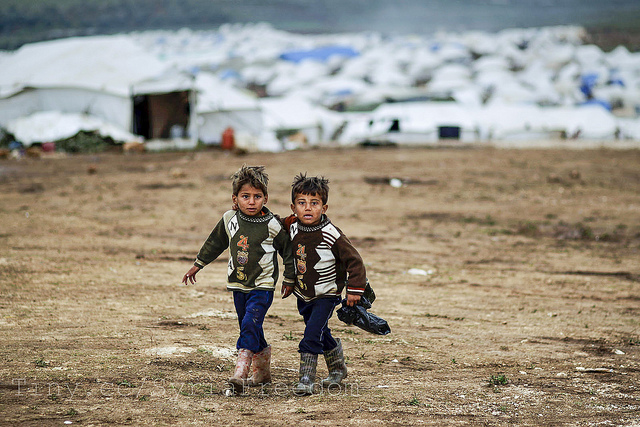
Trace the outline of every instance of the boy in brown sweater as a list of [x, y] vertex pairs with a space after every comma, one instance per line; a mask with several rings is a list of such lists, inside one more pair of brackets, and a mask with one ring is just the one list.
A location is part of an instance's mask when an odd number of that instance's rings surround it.
[[326, 215], [329, 188], [327, 179], [323, 177], [308, 177], [304, 174], [298, 174], [292, 185], [292, 207], [293, 215], [284, 220], [289, 233], [295, 258], [296, 276], [295, 286], [283, 282], [282, 297], [286, 298], [292, 293], [296, 294], [298, 311], [303, 317], [305, 324], [304, 336], [299, 345], [300, 361], [299, 382], [295, 390], [296, 394], [303, 395], [313, 394], [318, 355], [323, 353], [330, 375], [321, 382], [325, 386], [338, 385], [348, 375], [340, 339], [334, 339], [328, 326], [328, 322], [336, 306], [340, 303], [342, 291], [346, 288], [347, 305], [352, 306], [358, 302], [366, 287], [366, 272], [362, 258], [346, 236], [330, 220]]

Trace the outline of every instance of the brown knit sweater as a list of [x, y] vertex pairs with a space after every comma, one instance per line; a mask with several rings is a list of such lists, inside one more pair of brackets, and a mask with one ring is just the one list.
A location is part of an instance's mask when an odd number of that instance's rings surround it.
[[289, 230], [295, 259], [296, 275], [296, 283], [294, 289], [296, 296], [306, 301], [310, 301], [316, 298], [341, 295], [342, 291], [346, 287], [346, 293], [360, 295], [364, 292], [366, 284], [366, 270], [362, 259], [358, 252], [339, 228], [332, 224], [328, 217], [323, 215], [320, 224], [310, 227], [304, 225], [296, 221], [290, 225]]

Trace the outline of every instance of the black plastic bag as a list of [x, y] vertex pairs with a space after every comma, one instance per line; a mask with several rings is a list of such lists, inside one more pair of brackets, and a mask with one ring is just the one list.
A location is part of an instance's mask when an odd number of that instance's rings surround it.
[[337, 315], [340, 320], [347, 324], [356, 326], [366, 331], [374, 334], [383, 335], [389, 334], [391, 331], [387, 321], [367, 311], [371, 307], [371, 303], [364, 295], [357, 304], [351, 307], [346, 305], [346, 299], [343, 299], [342, 303], [342, 307], [337, 310]]

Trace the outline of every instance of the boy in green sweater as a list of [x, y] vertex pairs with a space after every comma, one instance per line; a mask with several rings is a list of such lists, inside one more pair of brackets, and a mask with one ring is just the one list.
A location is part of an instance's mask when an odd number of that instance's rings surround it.
[[[245, 386], [254, 386], [267, 383], [271, 380], [270, 368], [271, 346], [266, 343], [262, 326], [266, 313], [273, 301], [273, 294], [278, 278], [277, 252], [283, 258], [284, 270], [283, 284], [290, 285], [295, 281], [293, 254], [290, 240], [280, 221], [266, 207], [268, 196], [267, 188], [268, 178], [263, 166], [243, 166], [232, 176], [233, 184], [232, 200], [234, 209], [225, 212], [199, 251], [194, 264], [184, 276], [182, 282], [186, 285], [195, 283], [197, 273], [208, 264], [215, 260], [225, 249], [229, 248], [228, 276], [227, 289], [233, 292], [234, 302], [240, 328], [240, 336], [237, 342], [238, 356], [235, 371], [229, 382], [234, 395], [243, 391]], [[252, 365], [252, 376], [247, 378]]]

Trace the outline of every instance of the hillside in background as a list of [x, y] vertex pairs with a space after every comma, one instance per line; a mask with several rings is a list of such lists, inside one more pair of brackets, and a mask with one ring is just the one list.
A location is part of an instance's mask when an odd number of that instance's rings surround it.
[[26, 43], [71, 36], [107, 34], [155, 29], [178, 29], [184, 27], [196, 29], [214, 29], [225, 23], [269, 22], [276, 28], [288, 31], [317, 33], [377, 31], [387, 34], [396, 33], [430, 34], [439, 31], [464, 31], [473, 30], [496, 31], [506, 28], [573, 24], [585, 26], [593, 38], [592, 42], [607, 50], [622, 44], [634, 51], [640, 50], [640, 2], [633, 0], [512, 0], [398, 0], [392, 3], [384, 0], [111, 0], [3, 0], [0, 4], [0, 49], [13, 50]]

